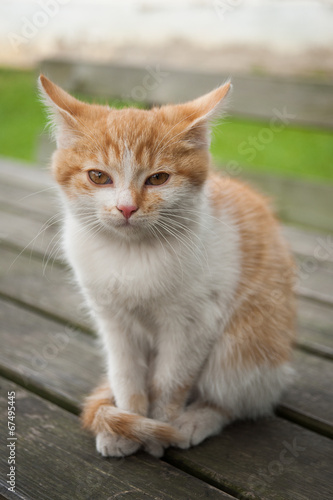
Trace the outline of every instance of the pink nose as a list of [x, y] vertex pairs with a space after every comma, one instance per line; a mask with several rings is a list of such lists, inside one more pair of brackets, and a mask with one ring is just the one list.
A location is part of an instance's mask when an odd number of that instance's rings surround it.
[[138, 207], [134, 206], [121, 205], [116, 208], [123, 214], [126, 219], [129, 219], [133, 213], [137, 211], [138, 209]]

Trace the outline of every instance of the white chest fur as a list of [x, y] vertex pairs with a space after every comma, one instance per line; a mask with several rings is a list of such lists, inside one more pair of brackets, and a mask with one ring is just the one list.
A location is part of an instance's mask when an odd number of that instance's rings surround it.
[[212, 308], [219, 309], [218, 313], [224, 314], [223, 309], [227, 307], [235, 293], [239, 279], [240, 268], [239, 235], [226, 213], [223, 220], [219, 221], [208, 218], [205, 226], [207, 230], [200, 233], [200, 242], [196, 237], [191, 247], [176, 240], [166, 241], [155, 241], [153, 245], [144, 241], [131, 244], [120, 242], [112, 235], [98, 232], [93, 238], [78, 229], [78, 223], [71, 215], [67, 218], [64, 236], [65, 251], [81, 286], [95, 306], [108, 307], [116, 311], [124, 307], [128, 310], [137, 308], [150, 313], [153, 305], [178, 313], [196, 311], [201, 308], [209, 315]]

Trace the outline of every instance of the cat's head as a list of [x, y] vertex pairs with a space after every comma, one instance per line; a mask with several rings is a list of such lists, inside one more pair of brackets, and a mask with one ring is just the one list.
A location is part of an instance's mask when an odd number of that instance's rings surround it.
[[57, 148], [53, 157], [52, 173], [64, 192], [68, 207], [75, 216], [84, 218], [88, 213], [96, 218], [96, 222], [107, 230], [114, 231], [126, 237], [145, 231], [153, 234], [154, 226], [163, 231], [163, 223], [167, 217], [195, 207], [208, 174], [210, 163], [209, 147], [210, 143], [210, 122], [221, 113], [221, 102], [229, 91], [230, 82], [197, 99], [184, 104], [163, 106], [149, 110], [129, 109], [117, 110], [109, 107], [84, 103], [74, 98], [42, 75], [39, 81], [43, 98], [50, 111]]

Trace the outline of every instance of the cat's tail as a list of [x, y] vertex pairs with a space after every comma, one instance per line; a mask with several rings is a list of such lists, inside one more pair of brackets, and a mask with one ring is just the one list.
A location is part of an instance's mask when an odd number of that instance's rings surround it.
[[183, 437], [178, 430], [168, 424], [132, 413], [120, 409], [115, 406], [113, 397], [110, 394], [110, 390], [107, 383], [94, 391], [94, 393], [86, 399], [81, 416], [84, 428], [88, 429], [96, 435], [101, 432], [109, 432], [142, 444], [151, 443], [161, 444], [167, 446], [179, 444], [183, 441]]

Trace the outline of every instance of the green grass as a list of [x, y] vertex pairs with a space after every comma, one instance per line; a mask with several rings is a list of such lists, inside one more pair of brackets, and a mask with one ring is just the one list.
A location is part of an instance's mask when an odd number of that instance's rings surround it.
[[37, 100], [35, 72], [29, 71], [23, 71], [4, 69], [0, 69], [0, 115], [1, 119], [0, 130], [0, 154], [29, 161], [35, 160], [35, 150], [38, 135], [43, 131], [45, 120], [42, 110], [41, 104]]
[[[227, 118], [219, 123], [214, 129], [212, 147], [212, 151], [215, 162], [219, 165], [225, 165], [230, 174], [237, 173], [243, 169], [248, 170], [266, 172], [302, 178], [333, 181], [333, 134], [324, 130], [314, 130], [291, 127], [283, 127], [278, 131], [273, 131], [268, 123], [232, 118]], [[45, 115], [37, 96], [35, 72], [0, 68], [0, 154], [32, 162], [36, 161], [36, 150], [39, 136], [45, 128]], [[101, 99], [96, 102], [106, 102]], [[248, 143], [252, 141], [254, 145]]]
[[214, 131], [211, 151], [216, 163], [224, 165], [232, 171], [237, 172], [241, 169], [252, 171], [281, 174], [298, 178], [303, 178], [333, 181], [333, 132], [315, 129], [288, 127], [281, 126], [280, 130], [274, 131], [267, 122], [247, 121], [230, 117], [217, 125]]

